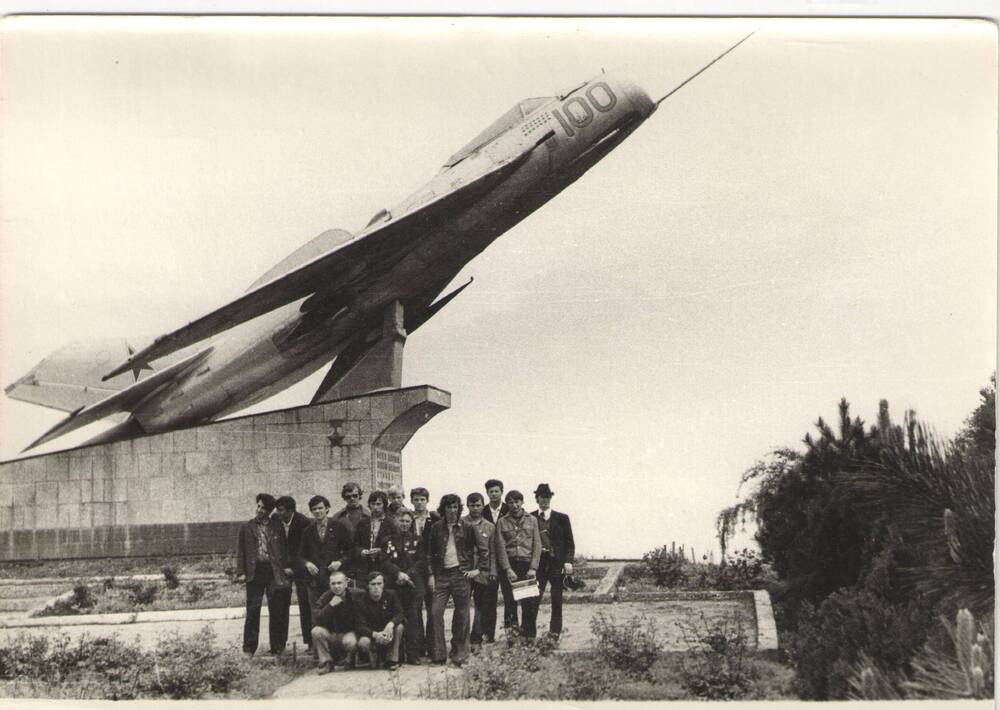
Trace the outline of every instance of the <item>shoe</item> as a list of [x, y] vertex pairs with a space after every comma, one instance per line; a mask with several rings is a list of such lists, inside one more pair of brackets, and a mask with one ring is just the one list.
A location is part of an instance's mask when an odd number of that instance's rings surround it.
[[253, 658], [255, 653], [254, 651], [244, 650], [243, 653], [246, 657], [251, 658]]
[[447, 662], [446, 660], [432, 660], [430, 665], [439, 666], [444, 666], [448, 663]]
[[324, 663], [322, 667], [321, 666], [317, 672], [317, 675], [324, 675], [330, 673], [334, 671], [335, 667], [333, 663]]
[[452, 658], [451, 663], [455, 666], [460, 668], [464, 663], [465, 659]]
[[384, 669], [391, 671], [395, 671], [399, 669], [401, 665], [397, 662], [389, 661], [384, 664]]

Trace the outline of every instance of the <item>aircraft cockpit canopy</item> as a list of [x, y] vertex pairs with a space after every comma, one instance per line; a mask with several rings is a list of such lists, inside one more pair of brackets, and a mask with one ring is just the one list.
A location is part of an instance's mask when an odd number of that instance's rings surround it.
[[536, 97], [523, 100], [503, 115], [445, 162], [444, 167], [446, 168], [454, 166], [479, 149], [484, 146], [521, 121], [532, 112], [547, 102], [551, 101], [553, 97]]

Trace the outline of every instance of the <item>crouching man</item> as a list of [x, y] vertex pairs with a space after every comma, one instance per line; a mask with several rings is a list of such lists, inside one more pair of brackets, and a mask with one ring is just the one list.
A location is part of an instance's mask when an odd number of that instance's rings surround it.
[[354, 601], [347, 588], [347, 576], [341, 571], [335, 571], [329, 577], [329, 590], [319, 597], [316, 607], [312, 611], [313, 627], [311, 631], [312, 642], [317, 654], [320, 675], [333, 671], [337, 660], [341, 657], [353, 654], [358, 644], [355, 630], [357, 623], [357, 611]]
[[383, 573], [377, 571], [373, 571], [368, 574], [366, 591], [358, 593], [355, 599], [357, 609], [356, 628], [358, 639], [358, 648], [368, 656], [371, 668], [376, 669], [383, 666], [390, 670], [398, 670], [400, 649], [404, 628], [403, 621], [404, 617], [403, 610], [395, 591], [385, 589]]

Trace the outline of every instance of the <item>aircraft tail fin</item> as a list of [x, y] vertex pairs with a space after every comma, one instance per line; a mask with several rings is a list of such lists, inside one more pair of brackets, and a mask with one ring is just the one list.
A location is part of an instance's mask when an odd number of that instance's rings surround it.
[[102, 399], [97, 403], [74, 410], [66, 417], [30, 444], [25, 450], [33, 448], [72, 431], [110, 416], [130, 411], [156, 392], [169, 385], [200, 364], [214, 349], [210, 346], [163, 369], [158, 370], [133, 384]]
[[103, 383], [101, 378], [112, 364], [128, 357], [130, 348], [144, 346], [150, 339], [127, 340], [122, 338], [78, 342], [67, 345], [48, 355], [25, 375], [5, 388], [6, 395], [10, 398], [66, 412], [70, 412], [94, 404], [134, 383], [135, 379], [132, 374], [125, 374]]

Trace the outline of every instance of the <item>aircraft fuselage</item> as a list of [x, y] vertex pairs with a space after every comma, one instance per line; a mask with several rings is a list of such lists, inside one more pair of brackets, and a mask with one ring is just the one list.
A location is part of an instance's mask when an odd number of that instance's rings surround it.
[[[384, 219], [399, 219], [439, 196], [455, 190], [530, 149], [512, 173], [471, 204], [456, 211], [444, 224], [412, 235], [411, 246], [393, 265], [369, 280], [345, 302], [320, 311], [302, 309], [306, 298], [279, 308], [233, 328], [210, 341], [214, 349], [202, 364], [149, 397], [133, 410], [133, 416], [147, 433], [169, 430], [214, 419], [255, 404], [305, 378], [333, 359], [358, 332], [378, 328], [383, 310], [395, 300], [414, 309], [429, 305], [428, 293], [438, 293], [483, 249], [582, 175], [623, 140], [656, 109], [646, 93], [626, 79], [602, 75], [563, 96], [542, 103], [493, 138], [440, 171], [434, 178], [389, 211]], [[359, 240], [385, 220], [380, 220], [357, 235]], [[177, 358], [205, 346], [201, 343], [178, 353]]]

